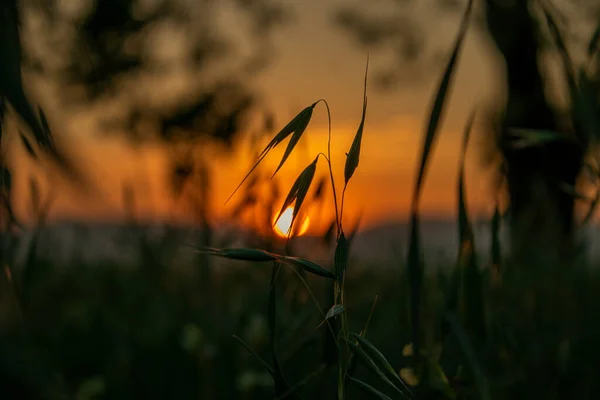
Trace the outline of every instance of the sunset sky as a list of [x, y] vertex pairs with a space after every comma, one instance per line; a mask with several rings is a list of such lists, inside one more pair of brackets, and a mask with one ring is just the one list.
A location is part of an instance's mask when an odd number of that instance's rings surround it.
[[[295, 7], [296, 22], [277, 32], [275, 41], [277, 53], [270, 67], [251, 83], [276, 112], [278, 129], [304, 107], [321, 98], [326, 99], [331, 107], [333, 128], [332, 155], [339, 192], [343, 181], [343, 162], [360, 120], [366, 51], [360, 48], [341, 30], [334, 27], [331, 21], [331, 11], [340, 1], [302, 1], [302, 7]], [[348, 189], [345, 208], [348, 219], [362, 212], [362, 225], [367, 226], [405, 218], [408, 212], [422, 139], [431, 102], [443, 69], [441, 62], [436, 72], [416, 82], [403, 82], [391, 93], [379, 91], [370, 79], [368, 93], [369, 100], [360, 164]], [[173, 202], [165, 195], [164, 172], [165, 150], [147, 145], [141, 149], [133, 149], [117, 139], [107, 139], [93, 122], [93, 116], [63, 112], [52, 98], [52, 87], [48, 82], [29, 81], [29, 85], [37, 89], [35, 96], [49, 115], [52, 127], [61, 127], [60, 142], [72, 142], [73, 154], [99, 183], [102, 192], [91, 196], [79, 194], [63, 182], [55, 183], [61, 190], [54, 203], [52, 217], [102, 219], [121, 215], [123, 182], [136, 181], [138, 214], [148, 217], [166, 217], [176, 215]], [[452, 216], [455, 210], [458, 152], [461, 134], [468, 115], [474, 108], [486, 105], [501, 92], [494, 57], [487, 43], [475, 29], [468, 35], [458, 70], [421, 203], [424, 214], [431, 216]], [[246, 146], [238, 146], [234, 153], [215, 156], [210, 160], [215, 174], [214, 215], [218, 217], [227, 211], [224, 202], [249, 169], [252, 159]], [[287, 191], [300, 171], [321, 151], [326, 152], [327, 128], [326, 108], [319, 105], [298, 150], [279, 174], [283, 191]], [[476, 212], [489, 212], [490, 182], [482, 171], [481, 138], [475, 130], [468, 159], [468, 191], [471, 209]], [[436, 17], [434, 9], [416, 9], [414, 15], [435, 19], [435, 29], [428, 33], [431, 47], [450, 50], [457, 31], [460, 15]], [[29, 200], [23, 193], [28, 185], [26, 173], [17, 178], [18, 194], [17, 209], [23, 215], [28, 214]], [[391, 65], [389, 54], [372, 52], [370, 56], [370, 75]], [[267, 157], [264, 171], [274, 171], [285, 147], [286, 143]], [[317, 175], [326, 173], [325, 163], [320, 162]], [[31, 172], [42, 173], [39, 167], [31, 167]], [[23, 155], [22, 149], [14, 159]]]

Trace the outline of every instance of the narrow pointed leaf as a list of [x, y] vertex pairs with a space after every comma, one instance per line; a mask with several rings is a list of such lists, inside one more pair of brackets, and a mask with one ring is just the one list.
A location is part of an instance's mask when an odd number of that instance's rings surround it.
[[239, 342], [249, 353], [257, 359], [257, 360], [274, 379], [274, 374], [273, 370], [264, 359], [263, 359], [253, 350], [249, 344], [248, 344], [242, 339], [236, 335], [233, 335], [233, 338]]
[[296, 218], [314, 177], [319, 156], [317, 156], [313, 162], [308, 166], [304, 170], [295, 181], [286, 198], [275, 220], [277, 222], [286, 209], [295, 201], [295, 205], [293, 211], [292, 219], [288, 233], [289, 234], [293, 227]]
[[257, 262], [276, 261], [276, 255], [270, 253], [263, 250], [257, 249], [239, 249], [235, 248], [223, 249], [214, 249], [210, 248], [205, 250], [207, 253], [225, 258], [236, 260], [251, 261]]
[[331, 279], [335, 279], [333, 272], [311, 261], [295, 257], [285, 256], [278, 256], [277, 259], [281, 262], [292, 266], [297, 267], [310, 273], [323, 277]]
[[313, 274], [331, 279], [334, 279], [334, 274], [329, 270], [311, 261], [296, 257], [284, 256], [267, 252], [267, 251], [259, 249], [251, 249], [237, 248], [221, 249], [208, 248], [204, 249], [199, 249], [198, 252], [229, 259], [235, 260], [255, 262], [269, 262], [276, 261], [291, 266], [296, 267]]
[[411, 207], [411, 231], [407, 265], [410, 284], [410, 293], [412, 341], [415, 347], [415, 354], [420, 354], [419, 348], [420, 328], [420, 300], [423, 270], [421, 258], [421, 249], [419, 241], [418, 205], [431, 151], [436, 139], [439, 122], [445, 108], [446, 98], [454, 73], [456, 63], [458, 59], [464, 38], [466, 34], [474, 0], [470, 0], [465, 10], [453, 51], [441, 80], [431, 111], [428, 125], [425, 134], [421, 156], [421, 160], [415, 185]]
[[297, 122], [294, 132], [290, 140], [280, 163], [275, 171], [272, 176], [273, 178], [283, 165], [300, 139], [307, 127], [311, 119], [314, 106], [316, 105], [316, 103], [309, 107], [303, 110], [301, 118]]
[[369, 394], [377, 398], [384, 400], [392, 400], [390, 397], [384, 394], [366, 383], [350, 376], [348, 376], [348, 379], [357, 385], [360, 389]]
[[405, 393], [392, 382], [384, 372], [361, 346], [353, 346], [354, 353], [359, 361], [370, 370], [374, 373], [385, 383], [399, 393], [405, 397], [409, 398], [409, 396]]
[[446, 318], [457, 338], [462, 351], [470, 368], [474, 374], [479, 393], [481, 399], [487, 400], [491, 399], [491, 397], [486, 377], [479, 361], [464, 330], [455, 314], [451, 313], [447, 313]]
[[366, 92], [367, 88], [368, 64], [368, 58], [367, 60], [367, 65], [365, 73], [364, 89], [363, 102], [363, 107], [361, 121], [358, 129], [353, 141], [350, 149], [347, 155], [344, 173], [345, 179], [346, 186], [353, 175], [359, 163], [360, 154], [362, 137], [366, 113], [367, 105], [367, 96]]
[[402, 386], [410, 393], [410, 390], [403, 380], [399, 376], [394, 369], [383, 355], [369, 340], [362, 336], [352, 333], [352, 336], [365, 351], [369, 357], [382, 371], [386, 371], [391, 378]]
[[257, 161], [251, 169], [246, 175], [227, 200], [226, 203], [231, 199], [251, 174], [258, 166], [263, 159], [265, 158], [269, 151], [275, 147], [284, 140], [291, 134], [295, 131], [297, 126], [304, 118], [309, 109], [312, 114], [312, 109], [315, 107], [316, 103], [304, 109], [299, 113], [283, 128], [279, 132], [263, 150], [260, 154]]
[[27, 152], [33, 159], [37, 159], [38, 158], [31, 144], [25, 135], [21, 132], [19, 132], [19, 135], [24, 146]]

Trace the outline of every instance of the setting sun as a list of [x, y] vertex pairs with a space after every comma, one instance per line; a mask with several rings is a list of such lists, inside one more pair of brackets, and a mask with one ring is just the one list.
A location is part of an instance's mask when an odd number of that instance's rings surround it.
[[[286, 237], [291, 226], [293, 214], [293, 208], [294, 207], [290, 206], [282, 213], [280, 218], [275, 222], [274, 231], [276, 234], [282, 237]], [[297, 236], [303, 235], [308, 229], [310, 222], [309, 216], [306, 216], [303, 221], [297, 221], [295, 225], [296, 225], [295, 232], [292, 232], [292, 236], [296, 235]], [[276, 214], [273, 219], [277, 218]]]

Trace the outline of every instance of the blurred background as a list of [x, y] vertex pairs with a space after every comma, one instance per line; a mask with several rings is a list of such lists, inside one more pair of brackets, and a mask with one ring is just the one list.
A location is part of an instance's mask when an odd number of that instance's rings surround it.
[[[358, 327], [368, 318], [375, 295], [381, 297], [371, 325], [372, 336], [399, 369], [405, 364], [402, 350], [409, 342], [406, 268], [411, 202], [434, 97], [456, 41], [467, 0], [302, 1], [268, 0], [2, 0], [0, 27], [0, 118], [2, 162], [2, 336], [0, 390], [8, 398], [272, 398], [270, 375], [231, 335], [239, 335], [261, 354], [268, 354], [269, 267], [217, 259], [196, 251], [206, 247], [254, 247], [304, 257], [331, 269], [336, 242], [335, 215], [329, 172], [322, 161], [289, 240], [285, 240], [293, 209], [276, 218], [293, 182], [319, 152], [327, 153], [329, 120], [323, 102], [316, 107], [311, 122], [283, 168], [272, 178], [284, 152], [282, 144], [273, 150], [227, 203], [269, 141], [302, 109], [324, 98], [331, 110], [331, 163], [340, 196], [346, 156], [361, 120], [366, 60], [369, 54], [367, 86], [368, 103], [359, 166], [345, 193], [343, 224], [351, 238], [348, 300]], [[445, 296], [462, 242], [457, 215], [461, 148], [466, 121], [476, 112], [465, 166], [466, 201], [483, 272], [502, 262], [519, 272], [504, 277], [508, 294], [492, 291], [497, 309], [513, 313], [514, 330], [481, 343], [499, 397], [589, 398], [597, 388], [591, 377], [598, 345], [589, 350], [595, 328], [596, 264], [598, 181], [597, 145], [600, 104], [600, 6], [593, 1], [476, 0], [442, 115], [419, 205], [426, 280], [425, 327], [436, 328], [438, 299]], [[302, 380], [311, 370], [319, 371], [326, 334], [307, 290], [289, 270], [278, 279], [281, 362], [291, 383]], [[300, 395], [334, 396], [334, 371], [325, 370], [299, 390]], [[306, 278], [326, 311], [331, 303], [328, 284]], [[432, 386], [427, 395], [470, 398], [453, 385], [450, 391]], [[534, 296], [532, 316], [523, 311], [523, 296]], [[524, 355], [532, 342], [543, 347]], [[555, 382], [557, 387], [544, 387], [544, 378]], [[559, 305], [552, 293], [565, 294]], [[566, 361], [554, 368], [554, 356]], [[348, 398], [363, 398], [358, 390]]]

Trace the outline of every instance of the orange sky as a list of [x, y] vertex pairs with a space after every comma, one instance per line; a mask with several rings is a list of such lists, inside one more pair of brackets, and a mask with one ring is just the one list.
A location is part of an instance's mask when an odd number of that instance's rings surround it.
[[[325, 98], [331, 106], [333, 125], [332, 155], [339, 192], [343, 181], [343, 162], [359, 123], [362, 104], [363, 78], [366, 54], [357, 48], [338, 30], [332, 28], [327, 11], [332, 3], [314, 1], [297, 8], [298, 17], [295, 24], [279, 32], [276, 39], [277, 58], [269, 69], [252, 83], [276, 112], [280, 127], [298, 111], [320, 98]], [[402, 218], [407, 215], [415, 176], [415, 169], [430, 102], [442, 71], [441, 64], [438, 74], [421, 83], [405, 88], [401, 86], [392, 93], [380, 93], [371, 87], [360, 164], [348, 189], [345, 208], [349, 218], [362, 211], [364, 226]], [[53, 208], [53, 217], [77, 217], [101, 219], [118, 213], [122, 203], [122, 182], [135, 180], [140, 183], [137, 196], [140, 215], [173, 216], [175, 205], [163, 194], [167, 191], [162, 183], [164, 150], [148, 147], [135, 151], [119, 141], [106, 139], [93, 123], [93, 116], [63, 112], [52, 100], [52, 86], [46, 82], [31, 82], [30, 86], [38, 89], [36, 98], [50, 116], [52, 126], [61, 127], [62, 140], [72, 142], [77, 157], [91, 174], [97, 177], [102, 191], [95, 196], [82, 196], [73, 191], [64, 190], [64, 183], [58, 184], [61, 189]], [[491, 54], [474, 30], [467, 38], [441, 133], [423, 194], [421, 210], [428, 215], [453, 215], [455, 207], [458, 153], [460, 134], [468, 114], [473, 108], [489, 101], [497, 90]], [[213, 157], [210, 161], [214, 168], [216, 185], [214, 193], [215, 215], [222, 215], [226, 210], [222, 204], [246, 173], [251, 161], [247, 148], [239, 147], [234, 154]], [[293, 156], [279, 174], [287, 191], [301, 170], [321, 151], [326, 152], [327, 124], [326, 109], [319, 104], [303, 140], [308, 152]], [[481, 157], [477, 149], [482, 139], [475, 133], [468, 161], [468, 188], [471, 210], [487, 211], [488, 198], [487, 181], [479, 171]], [[435, 45], [451, 47], [458, 24], [458, 16], [441, 21], [431, 38]], [[18, 192], [17, 209], [22, 214], [28, 214], [29, 201], [23, 193], [28, 184], [26, 175], [22, 172], [17, 179]], [[371, 54], [369, 71], [376, 71], [389, 65], [386, 54]], [[280, 159], [283, 148], [271, 153], [265, 162], [265, 169], [273, 172]], [[325, 164], [320, 162], [317, 174], [326, 173]]]

